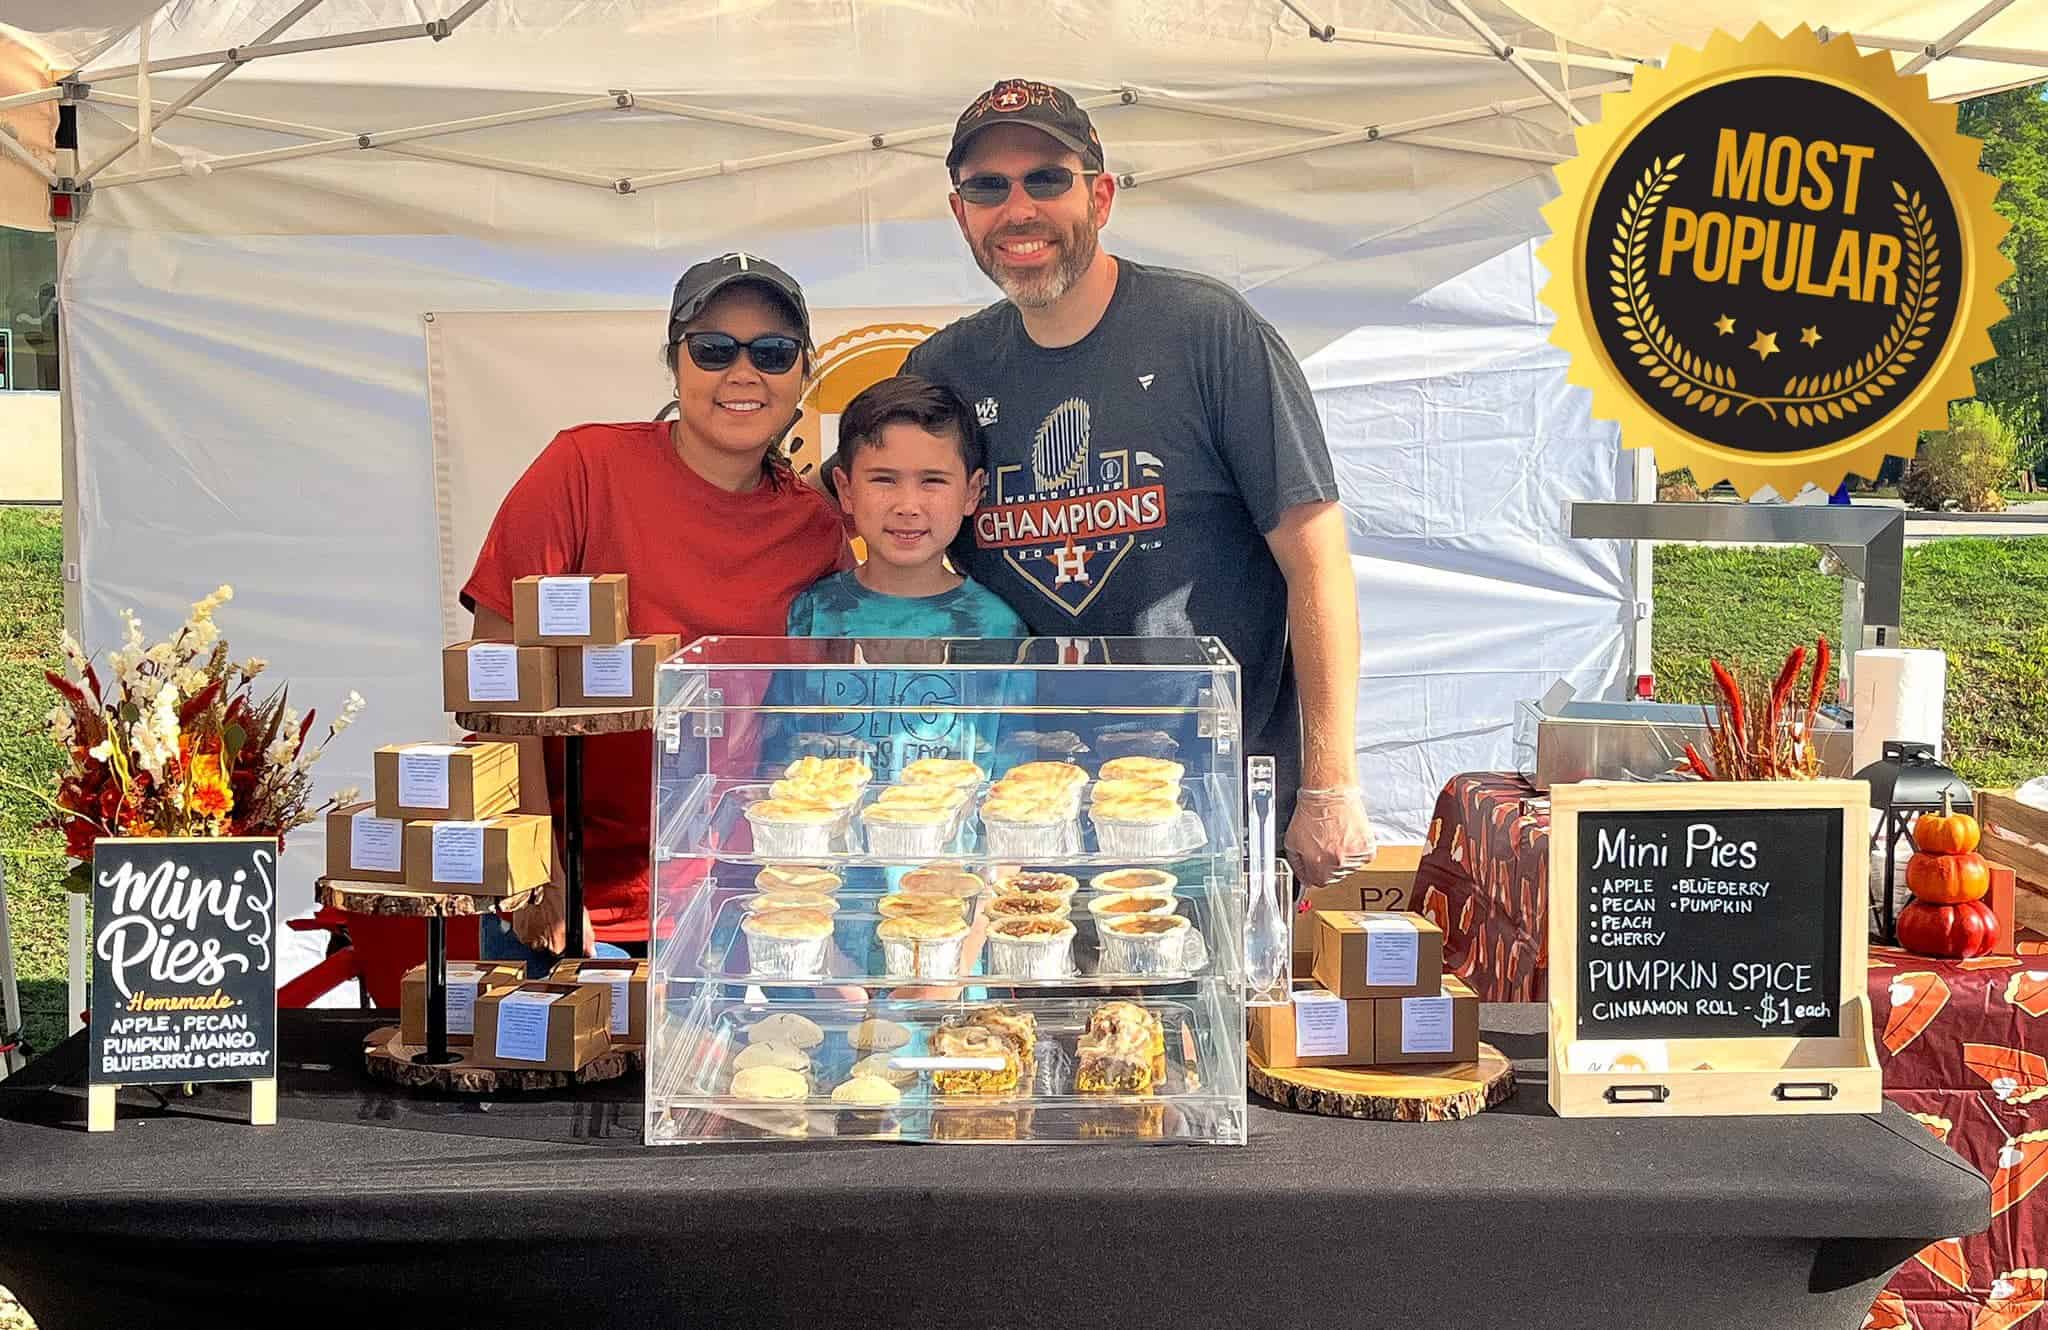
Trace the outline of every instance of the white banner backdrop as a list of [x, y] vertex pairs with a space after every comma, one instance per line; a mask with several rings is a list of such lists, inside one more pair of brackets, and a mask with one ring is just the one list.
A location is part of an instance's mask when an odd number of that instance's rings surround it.
[[[617, 420], [620, 404], [642, 401], [649, 419], [672, 398], [672, 381], [659, 355], [666, 335], [666, 311], [434, 311], [425, 316], [429, 402], [432, 422], [444, 640], [468, 637], [470, 615], [457, 601], [502, 498], [551, 438], [535, 421], [574, 423]], [[811, 318], [818, 359], [802, 415], [785, 444], [799, 473], [811, 476], [836, 445], [838, 414], [858, 391], [897, 372], [912, 346], [972, 309], [960, 305], [909, 308], [813, 309]]]

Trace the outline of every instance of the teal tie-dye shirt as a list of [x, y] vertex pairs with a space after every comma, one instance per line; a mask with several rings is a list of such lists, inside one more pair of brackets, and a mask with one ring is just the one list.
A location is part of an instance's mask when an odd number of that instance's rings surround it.
[[[960, 697], [961, 674], [942, 668], [903, 668], [878, 659], [873, 669], [832, 669], [816, 680], [827, 715], [807, 718], [804, 728], [834, 738], [856, 738], [874, 746], [869, 760], [878, 781], [894, 781], [905, 766], [924, 757], [965, 758], [988, 766], [997, 740], [994, 714], [960, 715], [954, 708], [966, 705], [1000, 705], [1012, 700], [1015, 680], [981, 674], [968, 684], [989, 690], [986, 697]], [[1014, 638], [1028, 636], [1024, 621], [993, 593], [969, 578], [951, 591], [928, 597], [893, 596], [869, 590], [851, 570], [824, 578], [794, 598], [788, 618], [788, 636], [869, 639]], [[918, 708], [914, 710], [861, 711], [873, 707]]]

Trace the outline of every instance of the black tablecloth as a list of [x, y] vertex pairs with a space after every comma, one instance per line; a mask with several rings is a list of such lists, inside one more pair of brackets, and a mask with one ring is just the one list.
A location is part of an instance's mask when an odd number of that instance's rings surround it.
[[1542, 1007], [1486, 1007], [1486, 1036], [1518, 1061], [1522, 1087], [1512, 1102], [1465, 1123], [1367, 1124], [1253, 1107], [1248, 1147], [791, 1145], [641, 1148], [637, 1085], [481, 1105], [393, 1093], [360, 1075], [358, 1045], [372, 1022], [352, 1013], [283, 1012], [279, 1126], [234, 1125], [244, 1094], [224, 1086], [162, 1108], [145, 1092], [127, 1091], [114, 1135], [83, 1133], [82, 1040], [72, 1040], [0, 1087], [0, 1275], [47, 1330], [228, 1323], [256, 1311], [286, 1325], [612, 1326], [1141, 1326], [1401, 1327], [1438, 1325], [1856, 1327], [1891, 1270], [1930, 1240], [1982, 1230], [1989, 1214], [1985, 1181], [1893, 1106], [1880, 1116], [1561, 1121], [1544, 1106]]

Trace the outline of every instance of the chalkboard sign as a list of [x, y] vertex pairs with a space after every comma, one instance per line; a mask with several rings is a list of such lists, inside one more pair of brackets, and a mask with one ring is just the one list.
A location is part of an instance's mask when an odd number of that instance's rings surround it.
[[89, 1027], [88, 1083], [96, 1088], [141, 1083], [259, 1081], [274, 1083], [276, 1064], [275, 952], [278, 844], [274, 838], [108, 839], [96, 843], [93, 860], [93, 967]]
[[1794, 1037], [1833, 1036], [1839, 1032], [1843, 810], [1823, 809], [1720, 809], [1587, 812], [1578, 818], [1579, 943], [1577, 1033], [1583, 1039]]
[[1583, 782], [1552, 787], [1548, 919], [1550, 1104], [1562, 1116], [1650, 1116], [1877, 1112], [1883, 1100], [1867, 984], [1869, 785], [1863, 781], [1825, 780], [1764, 782]]

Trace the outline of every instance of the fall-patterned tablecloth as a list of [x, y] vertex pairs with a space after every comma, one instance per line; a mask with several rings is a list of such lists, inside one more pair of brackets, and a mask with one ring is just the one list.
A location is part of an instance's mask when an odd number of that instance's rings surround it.
[[[1868, 980], [1887, 1095], [1991, 1180], [1993, 1219], [1986, 1233], [1933, 1245], [1903, 1267], [1871, 1309], [1865, 1330], [2048, 1330], [2048, 1187], [2048, 997], [2048, 941], [2025, 940], [2013, 956], [1942, 962], [1885, 947], [1873, 947]], [[1547, 996], [1548, 807], [1536, 790], [1514, 773], [1468, 773], [1452, 778], [1438, 799], [1416, 885], [1416, 905], [1446, 932], [1445, 962], [1487, 1001], [1543, 1001]]]

